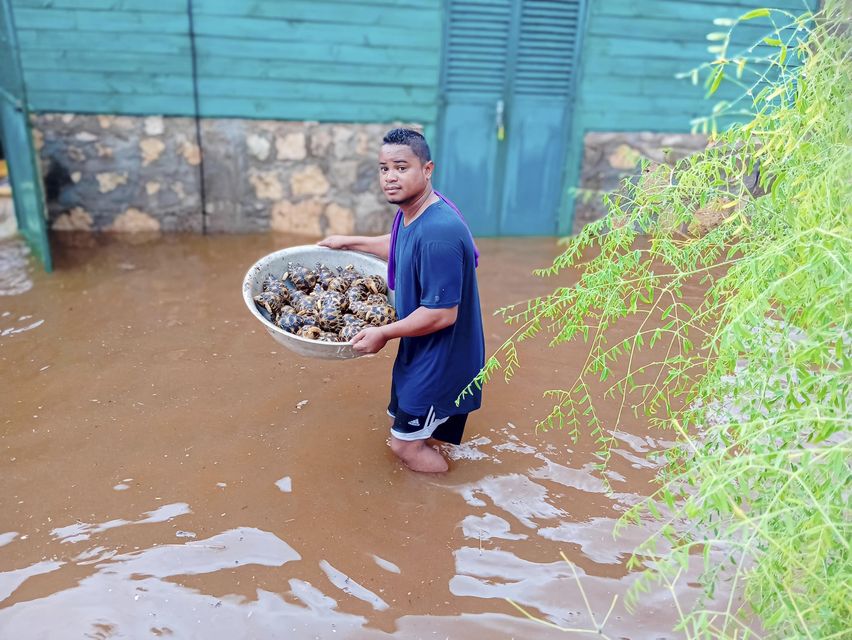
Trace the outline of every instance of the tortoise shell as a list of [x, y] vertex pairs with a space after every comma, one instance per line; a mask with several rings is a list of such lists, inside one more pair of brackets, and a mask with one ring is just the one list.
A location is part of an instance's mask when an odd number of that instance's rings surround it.
[[388, 292], [388, 286], [384, 278], [378, 274], [374, 274], [366, 277], [367, 282], [368, 280], [368, 288], [371, 292], [384, 295], [386, 296]]
[[346, 291], [346, 296], [350, 304], [355, 301], [362, 301], [366, 299], [369, 293], [365, 285], [361, 284], [354, 284]]
[[323, 311], [326, 308], [336, 307], [345, 312], [348, 307], [348, 301], [343, 294], [335, 291], [327, 291], [319, 296], [317, 302], [317, 307], [319, 311]]
[[318, 326], [318, 320], [315, 314], [302, 314], [298, 314], [302, 319], [302, 326]]
[[271, 274], [267, 274], [262, 281], [262, 292], [268, 291], [272, 286], [276, 285], [280, 286], [280, 282], [278, 278]]
[[334, 291], [344, 293], [349, 289], [349, 281], [344, 278], [340, 276], [335, 276], [328, 281], [327, 288], [328, 292]]
[[267, 290], [265, 291], [277, 294], [282, 298], [282, 302], [288, 302], [291, 294], [291, 289], [286, 286], [285, 283], [277, 279], [274, 283], [270, 284]]
[[307, 326], [303, 326], [298, 330], [296, 335], [305, 338], [313, 340], [317, 340], [320, 336], [322, 332], [319, 327], [311, 325]]
[[297, 333], [304, 323], [304, 317], [294, 313], [281, 313], [278, 318], [276, 324], [280, 328], [291, 333]]
[[272, 320], [281, 309], [283, 302], [281, 296], [272, 291], [265, 291], [252, 298], [266, 318]]
[[341, 308], [333, 306], [325, 306], [317, 315], [318, 324], [323, 330], [337, 333], [344, 325], [343, 314]]
[[365, 305], [366, 309], [364, 318], [367, 322], [376, 326], [381, 326], [389, 324], [396, 320], [396, 313], [393, 307], [387, 304], [373, 305]]
[[378, 293], [374, 293], [369, 295], [366, 299], [366, 303], [369, 305], [385, 305], [389, 304], [387, 296], [383, 294]]
[[346, 342], [351, 342], [363, 329], [365, 325], [363, 324], [346, 324], [340, 331], [339, 335], [342, 340]]
[[348, 282], [350, 285], [355, 281], [361, 278], [362, 274], [352, 265], [348, 265], [344, 268], [338, 268], [338, 275]]
[[320, 263], [316, 263], [314, 272], [316, 273], [318, 282], [324, 289], [328, 289], [329, 282], [337, 275], [326, 265]]
[[352, 283], [352, 286], [361, 285], [367, 290], [368, 294], [386, 294], [388, 290], [387, 285], [382, 277], [377, 275], [371, 275], [359, 279]]
[[366, 321], [366, 316], [370, 306], [363, 301], [357, 301], [353, 303], [350, 303], [350, 311], [358, 318], [363, 321]]
[[291, 296], [290, 302], [298, 313], [307, 314], [312, 314], [316, 312], [316, 298], [304, 294], [300, 292], [294, 292]]
[[288, 271], [285, 279], [289, 279], [299, 290], [309, 293], [313, 290], [317, 283], [317, 274], [303, 265], [290, 263], [288, 265]]

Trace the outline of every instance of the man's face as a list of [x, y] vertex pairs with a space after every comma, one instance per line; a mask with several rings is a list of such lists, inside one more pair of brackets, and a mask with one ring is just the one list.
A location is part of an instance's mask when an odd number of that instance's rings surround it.
[[428, 185], [434, 165], [431, 160], [423, 164], [413, 152], [411, 148], [405, 145], [393, 145], [387, 144], [382, 146], [379, 157], [379, 164], [380, 184], [389, 203], [403, 205], [414, 200], [422, 194]]

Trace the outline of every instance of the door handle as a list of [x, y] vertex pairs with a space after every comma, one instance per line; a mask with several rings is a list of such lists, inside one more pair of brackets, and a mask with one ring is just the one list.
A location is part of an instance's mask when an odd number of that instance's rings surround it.
[[499, 99], [496, 103], [495, 117], [495, 121], [497, 132], [497, 137], [498, 141], [503, 141], [505, 138], [505, 133], [504, 112], [505, 108], [503, 99]]

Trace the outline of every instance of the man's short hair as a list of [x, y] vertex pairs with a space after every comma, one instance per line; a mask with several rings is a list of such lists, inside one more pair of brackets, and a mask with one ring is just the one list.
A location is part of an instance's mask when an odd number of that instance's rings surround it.
[[427, 142], [424, 136], [420, 133], [414, 130], [405, 128], [396, 128], [387, 132], [383, 139], [383, 144], [398, 145], [408, 146], [423, 164], [427, 162], [431, 161], [431, 153]]

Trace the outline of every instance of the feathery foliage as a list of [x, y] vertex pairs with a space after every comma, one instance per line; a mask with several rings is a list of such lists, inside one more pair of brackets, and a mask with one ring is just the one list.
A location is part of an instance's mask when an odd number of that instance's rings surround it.
[[[671, 585], [682, 577], [691, 560], [704, 558], [703, 584], [709, 596], [725, 581], [726, 606], [716, 611], [704, 603], [682, 613], [680, 628], [690, 637], [840, 638], [852, 619], [850, 412], [852, 260], [852, 137], [852, 67], [847, 6], [831, 0], [817, 17], [760, 8], [724, 25], [732, 29], [745, 20], [769, 20], [771, 33], [762, 41], [771, 53], [757, 58], [754, 47], [734, 56], [729, 50], [730, 30], [718, 37], [717, 58], [689, 74], [705, 78], [710, 95], [729, 77], [743, 86], [751, 118], [718, 133], [716, 123], [730, 113], [742, 114], [744, 102], [722, 104], [696, 126], [712, 135], [707, 149], [672, 166], [647, 164], [638, 180], [626, 181], [620, 193], [607, 196], [608, 217], [585, 227], [540, 276], [554, 276], [571, 266], [581, 273], [577, 284], [499, 311], [517, 330], [486, 363], [473, 385], [481, 385], [501, 371], [508, 380], [520, 368], [520, 342], [547, 337], [552, 346], [581, 339], [588, 345], [588, 356], [569, 383], [546, 392], [554, 408], [537, 426], [566, 428], [574, 438], [586, 429], [597, 439], [600, 468], [605, 467], [616, 442], [611, 433], [634, 412], [645, 412], [654, 427], [674, 431], [677, 442], [666, 450], [655, 493], [624, 516], [622, 523], [651, 520], [656, 533], [634, 553], [630, 566], [646, 570], [631, 597], [636, 598], [656, 580]], [[620, 407], [615, 423], [603, 423], [590, 384], [607, 383], [606, 401]], [[701, 304], [688, 305], [683, 290], [701, 285]]]

